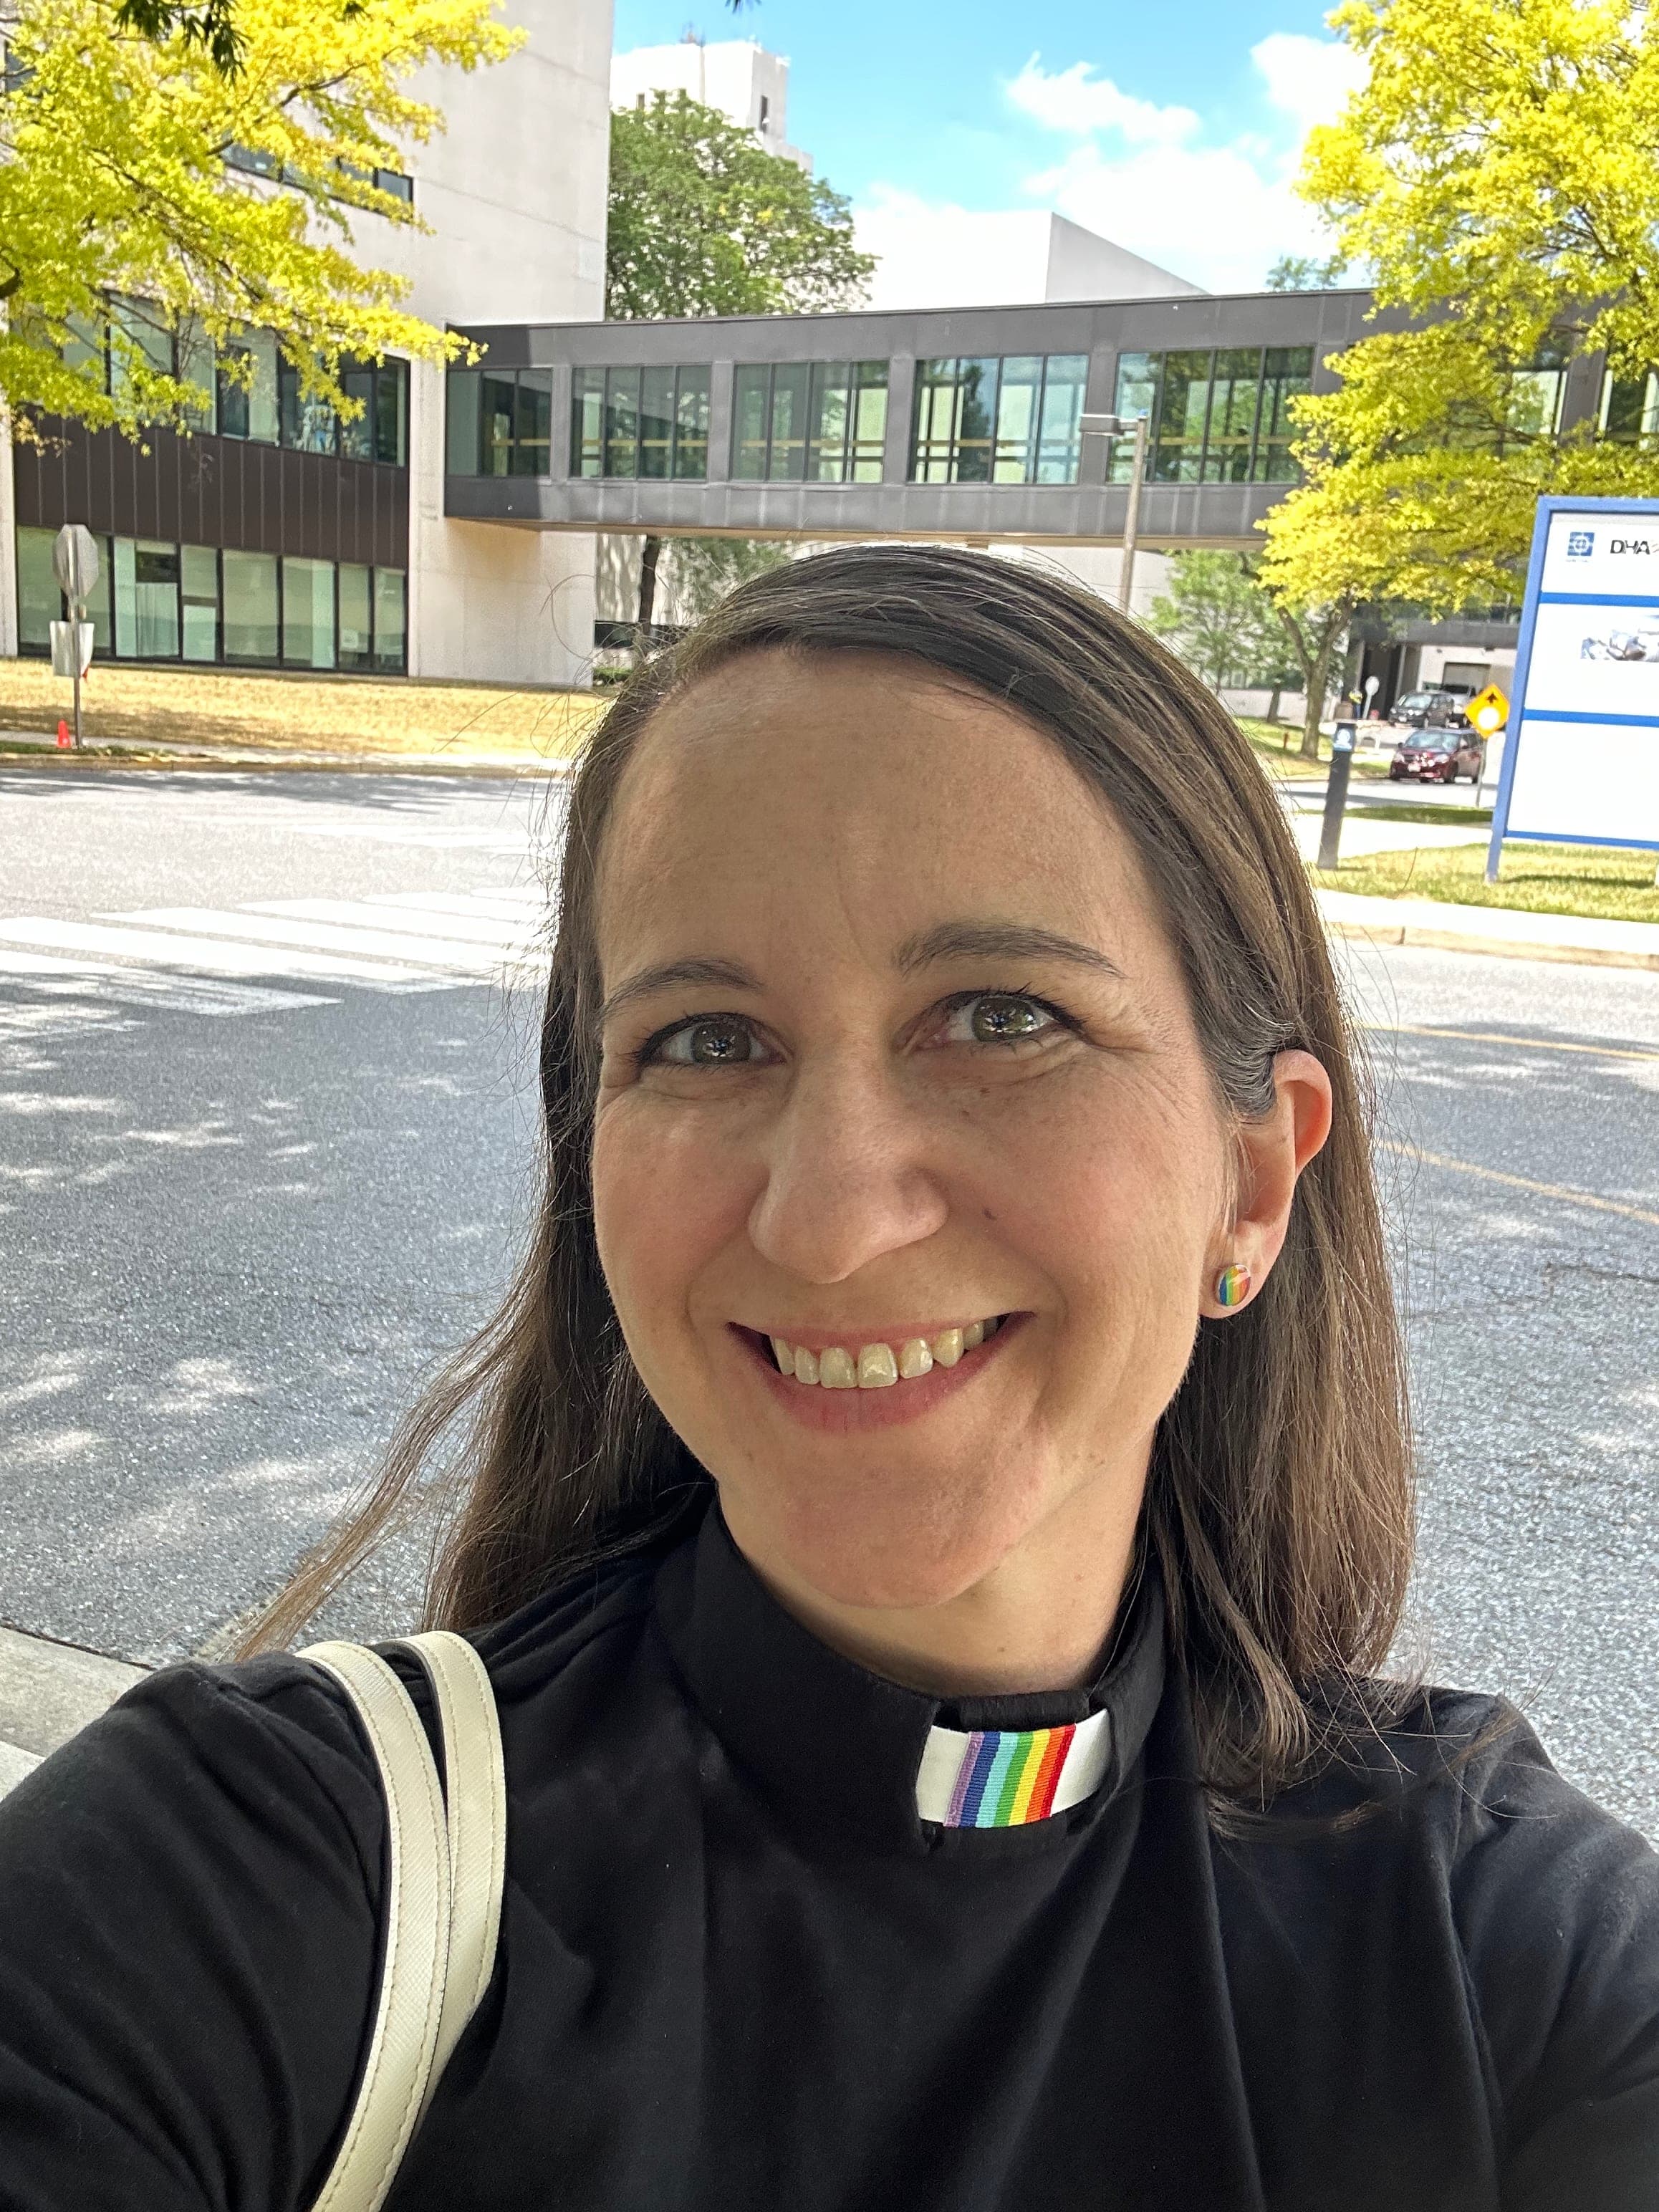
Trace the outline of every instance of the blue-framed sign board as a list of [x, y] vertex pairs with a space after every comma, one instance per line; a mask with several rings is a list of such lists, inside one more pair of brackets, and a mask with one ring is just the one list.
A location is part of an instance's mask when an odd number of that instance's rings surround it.
[[1495, 878], [1504, 837], [1659, 849], [1659, 501], [1542, 498], [1539, 501], [1518, 641], [1514, 687], [1486, 872]]

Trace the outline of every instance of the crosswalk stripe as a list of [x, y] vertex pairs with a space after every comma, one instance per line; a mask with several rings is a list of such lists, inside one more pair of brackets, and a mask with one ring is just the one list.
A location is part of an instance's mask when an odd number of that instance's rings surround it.
[[337, 1004], [337, 999], [222, 980], [161, 972], [21, 951], [0, 945], [0, 980], [26, 978], [54, 1002], [72, 1000], [84, 1006], [100, 1000], [137, 1006], [157, 1005], [215, 1016], [232, 1016]]
[[256, 902], [240, 912], [336, 924], [356, 929], [386, 929], [394, 925], [419, 937], [494, 947], [505, 958], [532, 951], [527, 925], [515, 925], [513, 918], [502, 914], [432, 912], [411, 907], [391, 908], [362, 902], [300, 899]]
[[292, 949], [276, 953], [268, 947], [202, 935], [173, 935], [158, 929], [130, 927], [34, 916], [0, 918], [0, 943], [113, 957], [156, 967], [236, 975], [291, 975], [334, 981], [371, 981], [383, 989], [425, 990], [443, 987], [442, 979], [407, 966]]
[[404, 932], [341, 927], [323, 922], [297, 921], [240, 909], [225, 912], [187, 908], [144, 910], [112, 918], [125, 923], [168, 930], [193, 931], [271, 946], [298, 948], [301, 953], [342, 953], [366, 960], [412, 961], [433, 969], [459, 969], [474, 975], [489, 975], [505, 964], [507, 948], [486, 948], [456, 941], [423, 938]]

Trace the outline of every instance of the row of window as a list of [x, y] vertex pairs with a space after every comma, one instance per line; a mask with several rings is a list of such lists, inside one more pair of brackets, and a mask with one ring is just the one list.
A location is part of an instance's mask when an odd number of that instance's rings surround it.
[[[287, 184], [298, 181], [292, 169], [270, 153], [232, 143], [222, 154], [226, 166], [247, 173]], [[407, 173], [384, 167], [365, 169], [343, 161], [337, 165], [340, 173], [359, 182], [369, 184], [410, 205], [414, 197], [413, 180]]]
[[[1222, 348], [1119, 356], [1115, 410], [1121, 416], [1149, 416], [1147, 475], [1154, 482], [1187, 483], [1271, 483], [1293, 481], [1291, 400], [1310, 390], [1313, 358], [1311, 348]], [[1127, 482], [1132, 463], [1129, 441], [1115, 441], [1108, 472], [1112, 482]]]
[[1077, 482], [1087, 356], [1062, 355], [927, 360], [918, 363], [910, 475], [917, 482], [1071, 484]]
[[[101, 538], [100, 584], [88, 607], [96, 654], [122, 659], [401, 674], [406, 666], [406, 578], [401, 569], [118, 537]], [[20, 649], [27, 653], [50, 651], [50, 623], [68, 615], [51, 564], [54, 531], [22, 527], [16, 532]]]
[[[1071, 483], [1077, 480], [1087, 356], [1067, 356], [927, 359], [918, 365], [909, 473], [915, 481]], [[740, 481], [881, 482], [888, 422], [888, 363], [877, 361], [739, 365], [734, 374], [732, 474]], [[574, 372], [568, 466], [574, 477], [706, 480], [708, 471], [710, 372], [708, 366], [581, 368]], [[447, 470], [453, 476], [550, 474], [551, 371], [529, 368], [515, 371], [451, 370], [447, 390]]]
[[349, 419], [302, 390], [298, 368], [281, 356], [274, 333], [252, 328], [219, 346], [193, 318], [174, 329], [143, 300], [114, 298], [105, 328], [76, 330], [64, 349], [70, 367], [100, 362], [106, 388], [119, 394], [128, 356], [111, 331], [118, 331], [154, 370], [191, 386], [198, 396], [191, 411], [196, 428], [222, 436], [400, 465], [408, 464], [408, 364], [399, 360], [343, 362], [339, 381], [348, 398], [361, 404], [361, 412]]

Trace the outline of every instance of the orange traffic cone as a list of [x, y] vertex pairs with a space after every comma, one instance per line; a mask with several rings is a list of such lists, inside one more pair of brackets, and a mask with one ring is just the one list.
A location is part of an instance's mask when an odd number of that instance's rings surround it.
[[58, 749], [70, 749], [72, 744], [72, 737], [68, 721], [61, 717], [57, 728], [57, 744]]

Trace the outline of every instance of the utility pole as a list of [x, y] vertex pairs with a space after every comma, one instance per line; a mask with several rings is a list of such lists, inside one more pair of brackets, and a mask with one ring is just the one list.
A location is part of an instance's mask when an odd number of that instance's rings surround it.
[[1127, 614], [1130, 611], [1133, 568], [1138, 541], [1140, 501], [1145, 482], [1150, 420], [1145, 414], [1128, 418], [1116, 414], [1084, 414], [1079, 419], [1082, 436], [1102, 435], [1110, 438], [1131, 434], [1133, 443], [1124, 526], [1118, 599], [1119, 610]]

